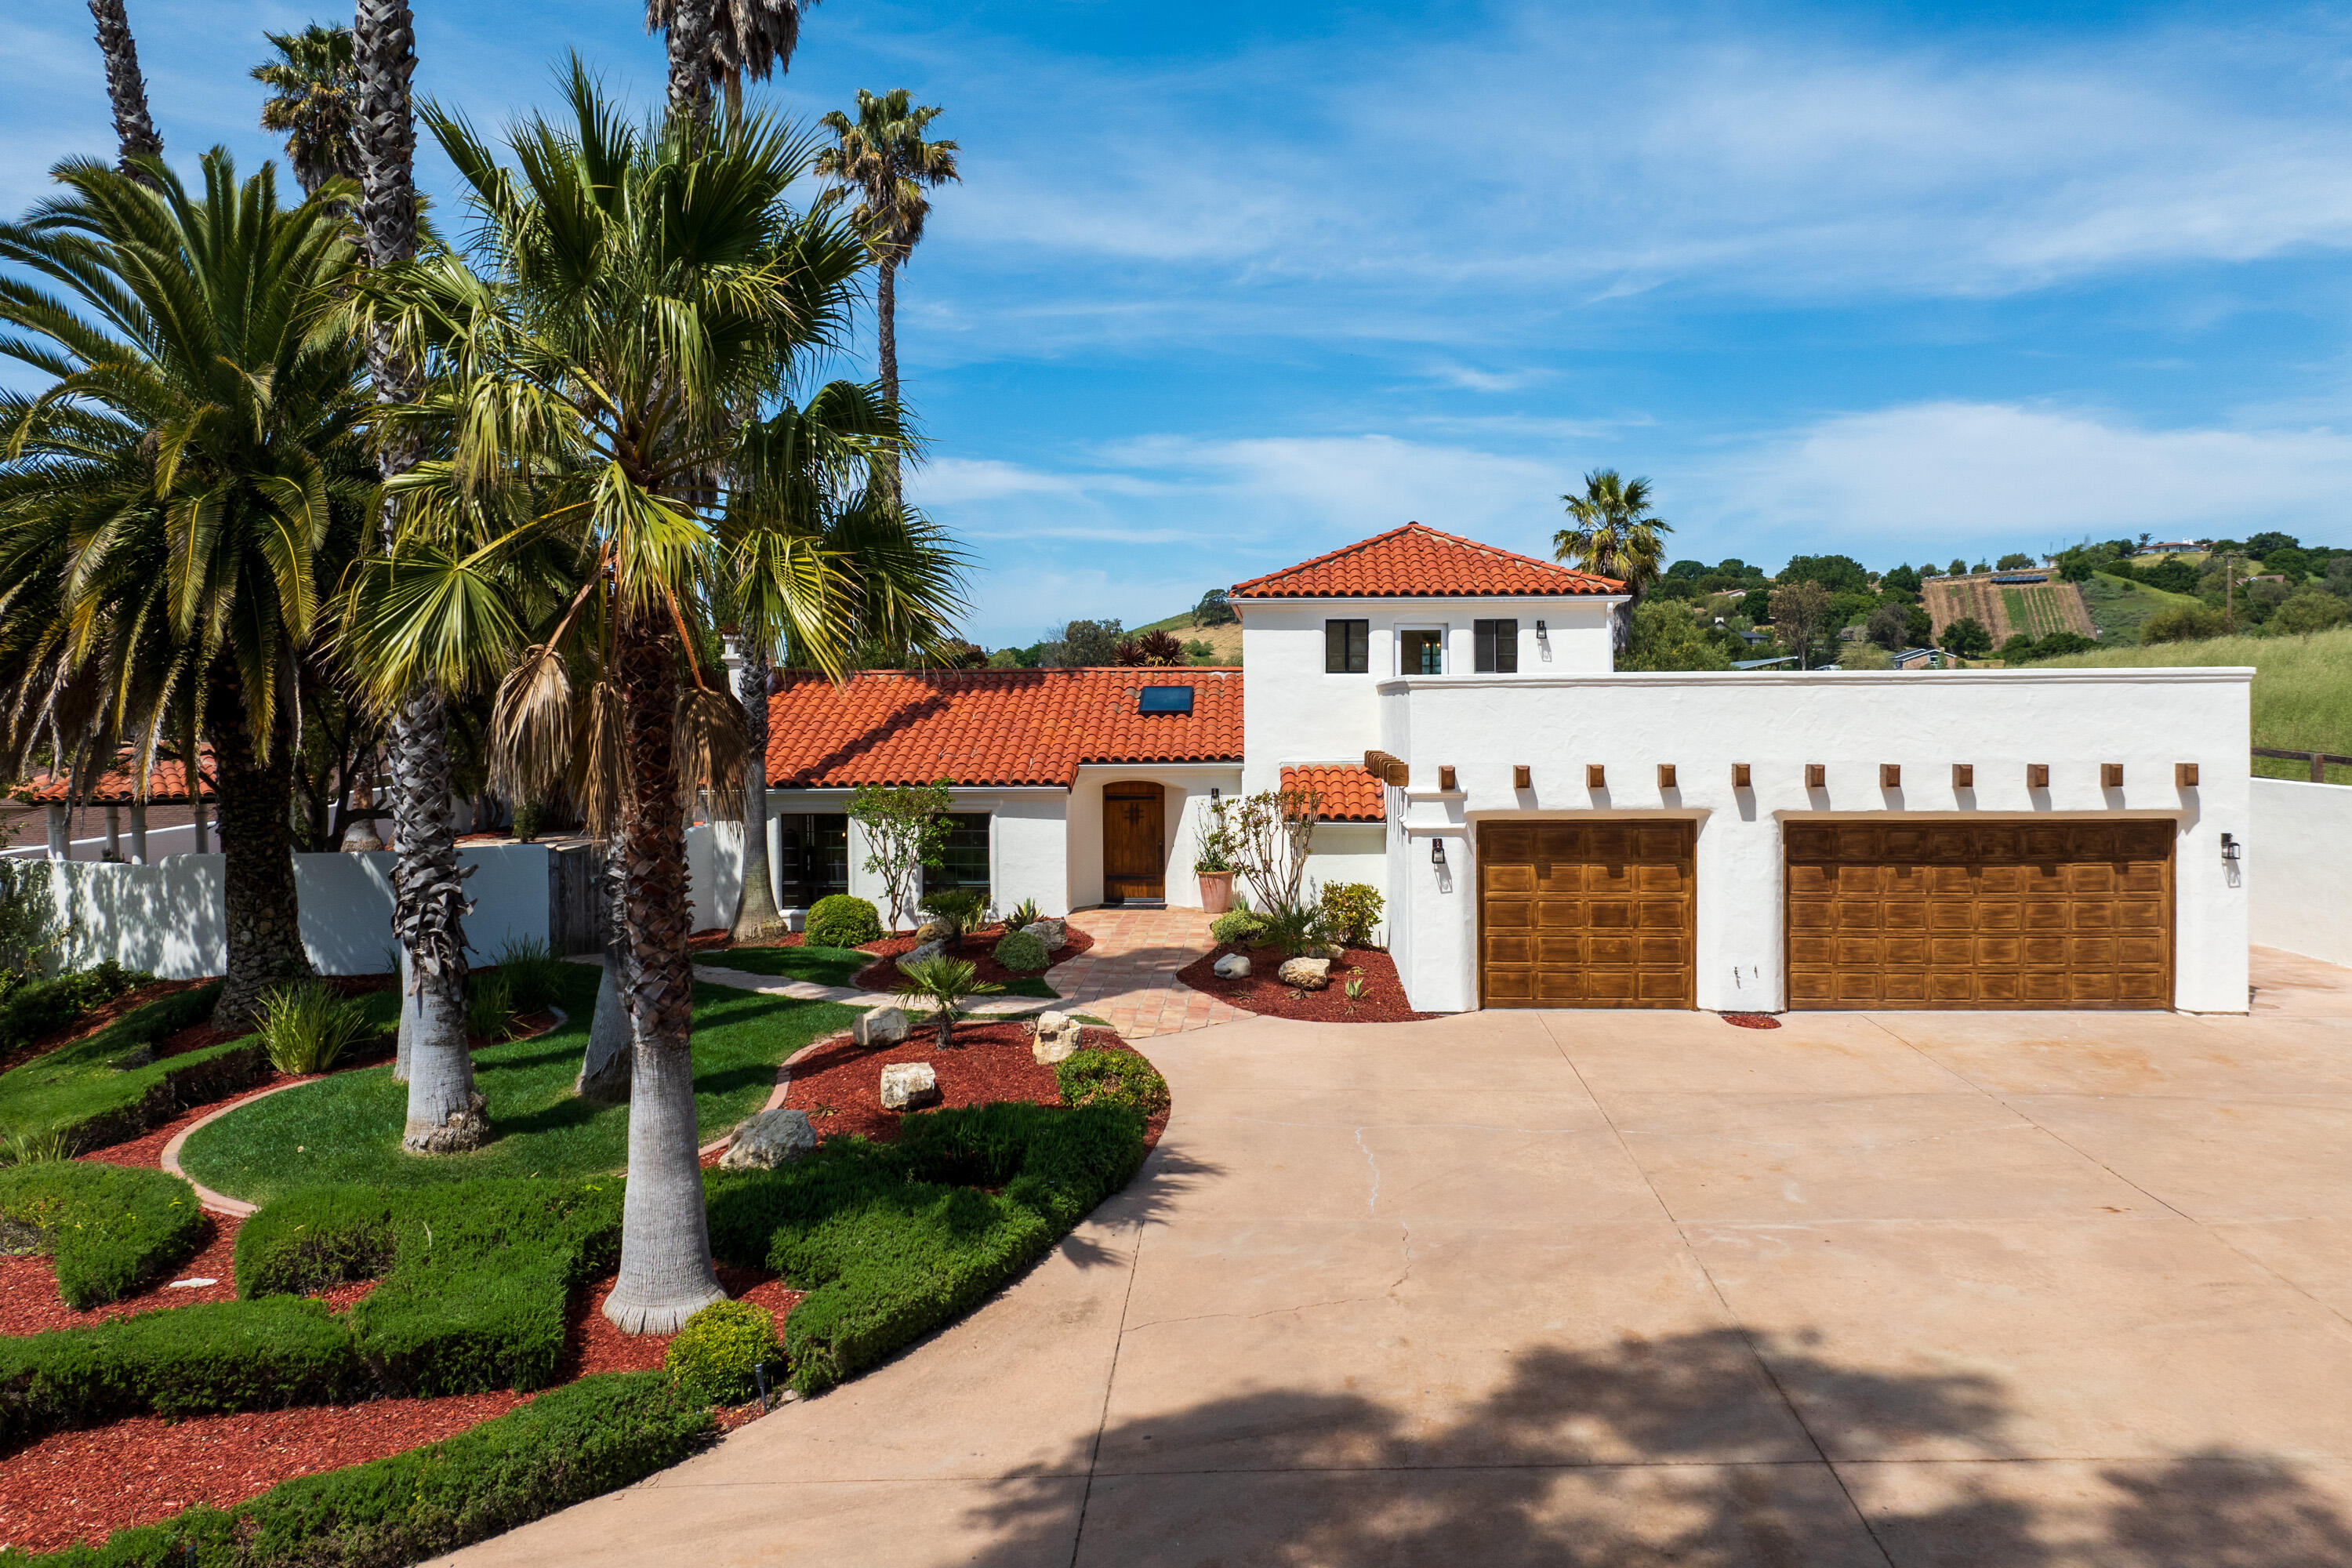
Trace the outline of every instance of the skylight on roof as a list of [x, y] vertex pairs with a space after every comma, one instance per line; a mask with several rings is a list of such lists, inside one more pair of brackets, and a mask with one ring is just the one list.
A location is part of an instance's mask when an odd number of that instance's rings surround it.
[[1161, 685], [1139, 688], [1138, 713], [1142, 714], [1191, 714], [1193, 710], [1195, 689], [1192, 686]]

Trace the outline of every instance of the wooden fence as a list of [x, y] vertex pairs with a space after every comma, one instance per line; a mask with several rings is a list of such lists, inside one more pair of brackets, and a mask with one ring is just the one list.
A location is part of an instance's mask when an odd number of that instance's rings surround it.
[[2303, 761], [2308, 763], [2310, 783], [2326, 783], [2326, 767], [2332, 765], [2352, 767], [2352, 756], [2321, 752], [2252, 747], [2252, 757], [2293, 761]]

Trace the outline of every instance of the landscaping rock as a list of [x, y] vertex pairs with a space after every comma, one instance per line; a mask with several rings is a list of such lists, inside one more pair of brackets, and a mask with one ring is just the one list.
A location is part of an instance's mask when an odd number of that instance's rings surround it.
[[1049, 916], [1021, 928], [1024, 932], [1038, 937], [1050, 952], [1058, 951], [1068, 943], [1066, 921]]
[[817, 1147], [819, 1140], [806, 1114], [796, 1109], [777, 1109], [761, 1112], [743, 1121], [734, 1130], [719, 1162], [720, 1168], [772, 1170], [803, 1158]]
[[1077, 1019], [1057, 1011], [1048, 1011], [1040, 1016], [1035, 1026], [1033, 1042], [1033, 1058], [1040, 1065], [1053, 1065], [1066, 1059], [1079, 1049], [1082, 1026]]
[[908, 1037], [910, 1027], [906, 1015], [899, 1007], [885, 1006], [867, 1011], [855, 1021], [852, 1027], [853, 1040], [861, 1047], [899, 1043]]
[[1283, 984], [1302, 990], [1320, 990], [1328, 986], [1330, 960], [1324, 958], [1297, 957], [1287, 960], [1279, 967], [1278, 977]]
[[941, 1097], [934, 1068], [927, 1062], [890, 1064], [882, 1069], [880, 1083], [880, 1102], [885, 1109], [902, 1110], [915, 1110], [939, 1101]]
[[902, 955], [898, 961], [902, 969], [907, 964], [919, 963], [941, 955], [945, 950], [945, 943], [941, 941], [929, 941]]
[[956, 933], [945, 923], [935, 921], [927, 921], [918, 927], [914, 934], [919, 944], [941, 946]]
[[1242, 953], [1229, 953], [1219, 958], [1213, 966], [1213, 972], [1220, 978], [1232, 980], [1248, 977], [1252, 972], [1252, 961]]

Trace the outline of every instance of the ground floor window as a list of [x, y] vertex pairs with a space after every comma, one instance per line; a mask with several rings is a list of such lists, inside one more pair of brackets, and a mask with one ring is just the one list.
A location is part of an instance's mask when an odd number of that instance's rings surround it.
[[808, 907], [823, 897], [847, 892], [849, 862], [848, 819], [845, 814], [782, 814], [777, 819], [775, 862], [779, 900], [786, 907]]
[[922, 890], [927, 893], [967, 887], [987, 894], [991, 889], [989, 842], [990, 815], [986, 813], [957, 813], [949, 815], [950, 828], [940, 854], [940, 865], [925, 868]]

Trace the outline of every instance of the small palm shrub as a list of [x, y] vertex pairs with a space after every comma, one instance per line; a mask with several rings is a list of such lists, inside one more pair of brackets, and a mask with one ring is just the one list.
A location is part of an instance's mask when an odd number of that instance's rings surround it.
[[929, 1005], [939, 1047], [950, 1047], [954, 1024], [968, 1015], [960, 1004], [968, 996], [998, 993], [1003, 987], [978, 980], [974, 963], [940, 954], [910, 963], [901, 962], [898, 967], [903, 979], [898, 993]]
[[723, 1405], [740, 1405], [754, 1396], [758, 1389], [755, 1368], [764, 1364], [781, 1373], [783, 1358], [772, 1313], [754, 1303], [730, 1300], [717, 1302], [695, 1313], [674, 1337], [665, 1355], [664, 1367], [684, 1393], [702, 1404]]
[[925, 896], [918, 906], [945, 929], [950, 941], [958, 941], [985, 921], [987, 896], [978, 889], [959, 888], [940, 890]]
[[1379, 924], [1384, 907], [1383, 896], [1372, 885], [1358, 882], [1327, 884], [1321, 890], [1321, 908], [1327, 928], [1334, 939], [1349, 947], [1366, 947], [1370, 944], [1372, 933]]
[[1212, 939], [1219, 944], [1256, 944], [1265, 933], [1265, 922], [1263, 917], [1248, 910], [1237, 908], [1213, 919], [1211, 927]]
[[805, 924], [805, 938], [809, 944], [852, 949], [879, 939], [884, 934], [877, 910], [870, 900], [846, 894], [834, 894], [819, 900], [811, 910]]
[[1083, 1049], [1073, 1054], [1055, 1066], [1057, 1084], [1065, 1106], [1073, 1107], [1101, 1105], [1127, 1107], [1147, 1116], [1168, 1109], [1171, 1100], [1166, 1081], [1146, 1058], [1128, 1050]]
[[1325, 910], [1321, 905], [1303, 900], [1297, 903], [1272, 907], [1261, 915], [1264, 940], [1292, 957], [1308, 952], [1329, 941]]
[[513, 1010], [520, 1013], [543, 1012], [555, 999], [567, 963], [543, 938], [510, 939], [501, 946], [497, 962], [498, 973], [509, 984]]
[[514, 1012], [513, 987], [504, 972], [484, 972], [468, 977], [467, 1009], [467, 1034], [478, 1038], [498, 1042], [509, 1037]]
[[1018, 972], [1042, 971], [1049, 965], [1050, 953], [1042, 939], [1024, 931], [1015, 929], [1001, 938], [992, 950], [993, 960], [1006, 969]]
[[359, 1007], [336, 996], [322, 981], [314, 978], [278, 989], [265, 999], [257, 1034], [268, 1061], [279, 1071], [295, 1077], [326, 1072], [343, 1051], [365, 1037], [370, 1032]]
[[1013, 906], [1006, 918], [1007, 927], [1013, 931], [1017, 931], [1039, 921], [1042, 917], [1042, 909], [1034, 898], [1022, 900]]

